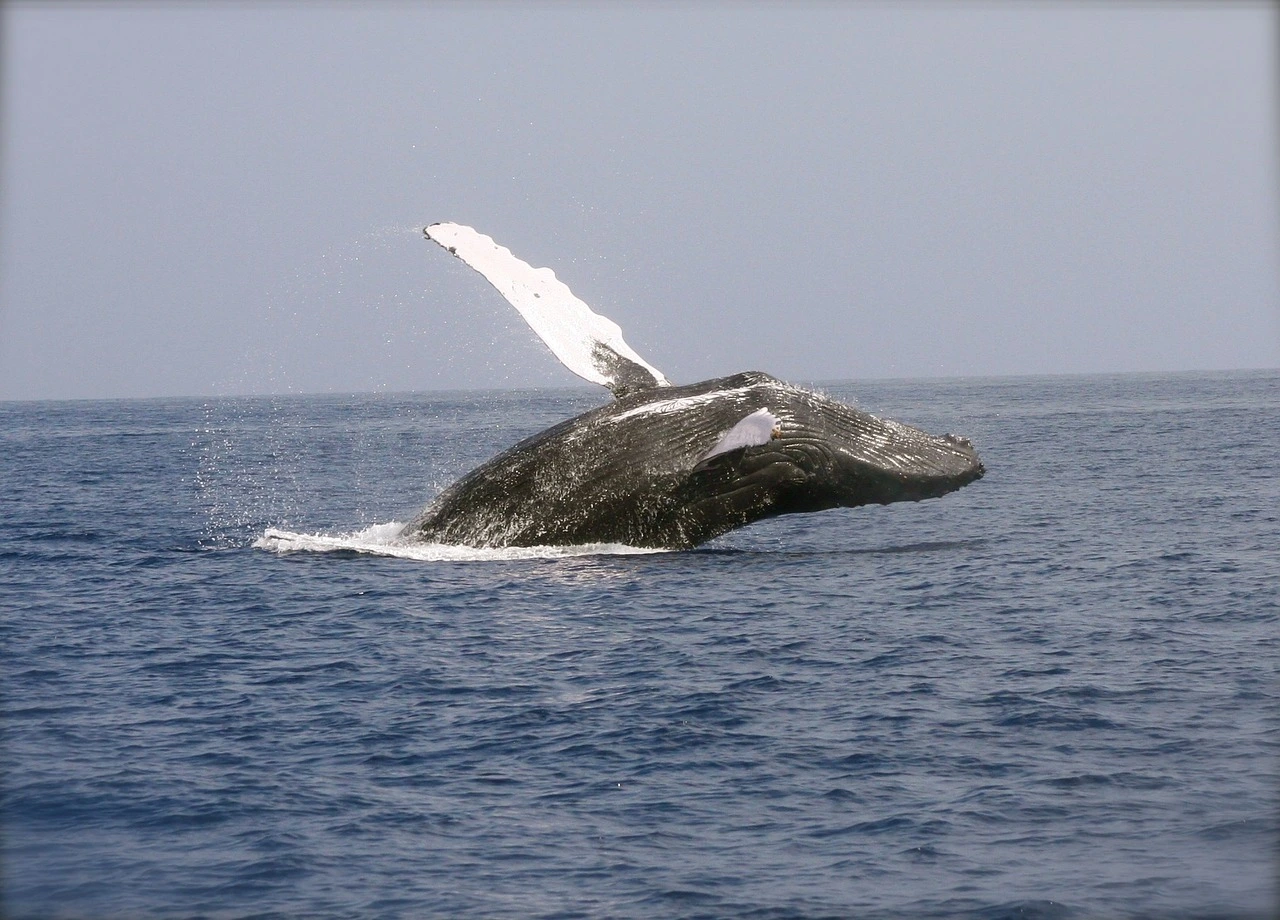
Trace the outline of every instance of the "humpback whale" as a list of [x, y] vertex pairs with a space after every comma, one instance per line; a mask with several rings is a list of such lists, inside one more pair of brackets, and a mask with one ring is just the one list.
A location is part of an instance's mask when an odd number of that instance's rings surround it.
[[752, 522], [776, 515], [941, 497], [983, 476], [985, 468], [969, 440], [951, 434], [936, 436], [895, 421], [880, 418], [755, 370], [678, 387], [626, 345], [618, 325], [592, 311], [546, 268], [535, 269], [472, 228], [444, 222], [425, 227], [424, 234], [484, 276], [516, 308], [557, 357], [580, 377], [610, 388], [616, 399], [516, 444], [445, 489], [400, 535], [405, 539], [483, 547], [617, 543], [649, 548], [688, 549]]

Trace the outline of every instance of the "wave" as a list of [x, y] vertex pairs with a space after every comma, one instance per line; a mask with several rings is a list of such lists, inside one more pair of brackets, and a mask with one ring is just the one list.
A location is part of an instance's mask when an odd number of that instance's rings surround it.
[[637, 547], [613, 543], [597, 543], [569, 546], [549, 546], [486, 548], [419, 542], [400, 538], [405, 523], [392, 521], [349, 533], [330, 534], [294, 532], [270, 527], [253, 543], [253, 547], [281, 554], [308, 552], [318, 553], [337, 552], [350, 552], [426, 561], [501, 561], [566, 558], [595, 555], [626, 555], [659, 553], [667, 550]]

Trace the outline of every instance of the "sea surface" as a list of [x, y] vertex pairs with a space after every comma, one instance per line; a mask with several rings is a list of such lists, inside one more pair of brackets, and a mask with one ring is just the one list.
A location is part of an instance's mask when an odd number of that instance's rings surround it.
[[379, 917], [590, 918], [1270, 918], [1276, 916], [1280, 831], [1280, 371], [1226, 373], [827, 383], [830, 395], [932, 431], [969, 435], [989, 468], [985, 479], [941, 500], [786, 517], [753, 526], [691, 552], [635, 553], [616, 546], [512, 553], [396, 547], [388, 536], [449, 482], [515, 441], [609, 398], [591, 389], [176, 400], [0, 403], [0, 690], [3, 694], [2, 915], [9, 918]]

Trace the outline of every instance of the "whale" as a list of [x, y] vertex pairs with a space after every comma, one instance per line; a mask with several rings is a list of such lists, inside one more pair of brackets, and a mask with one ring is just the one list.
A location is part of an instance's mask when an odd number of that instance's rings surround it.
[[591, 310], [546, 268], [533, 268], [487, 237], [461, 224], [443, 223], [426, 226], [424, 234], [481, 274], [517, 309], [556, 357], [579, 376], [610, 389], [614, 400], [520, 441], [449, 486], [401, 531], [401, 539], [486, 548], [615, 544], [658, 549], [690, 549], [753, 522], [776, 516], [941, 497], [983, 477], [986, 469], [969, 439], [951, 434], [934, 435], [900, 422], [882, 418], [757, 370], [676, 386], [626, 344], [616, 324]]

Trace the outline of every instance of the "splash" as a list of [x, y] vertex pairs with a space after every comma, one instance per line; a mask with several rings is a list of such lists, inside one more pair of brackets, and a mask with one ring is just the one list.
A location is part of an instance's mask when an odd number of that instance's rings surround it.
[[570, 546], [552, 546], [481, 548], [454, 545], [423, 543], [400, 538], [405, 523], [392, 521], [347, 534], [312, 534], [269, 528], [253, 543], [253, 547], [281, 554], [300, 553], [352, 552], [425, 561], [505, 561], [566, 558], [597, 555], [626, 555], [658, 553], [666, 550], [627, 546], [623, 544], [599, 543]]

